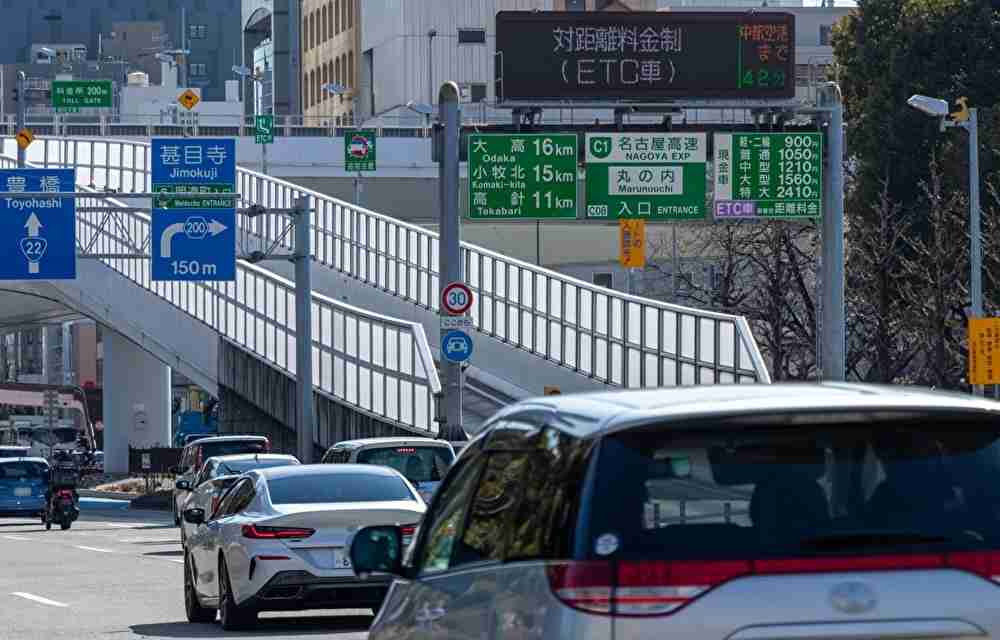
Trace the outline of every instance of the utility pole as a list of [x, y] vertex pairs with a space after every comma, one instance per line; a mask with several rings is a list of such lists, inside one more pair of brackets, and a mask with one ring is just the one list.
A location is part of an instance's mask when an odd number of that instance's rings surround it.
[[[427, 33], [428, 39], [428, 103], [433, 108], [433, 40], [437, 33], [436, 29], [431, 28]], [[430, 114], [426, 114], [426, 126], [430, 127]]]
[[[970, 244], [970, 292], [972, 312], [972, 318], [983, 318], [983, 293], [982, 276], [983, 260], [980, 201], [980, 186], [978, 130], [978, 108], [970, 108], [968, 121], [958, 125], [966, 129], [969, 136], [968, 148], [969, 169]], [[973, 395], [984, 396], [984, 387], [980, 385], [973, 385]]]
[[828, 82], [824, 88], [822, 105], [828, 109], [828, 152], [829, 160], [827, 194], [828, 211], [824, 212], [822, 226], [822, 315], [821, 352], [822, 379], [828, 381], [844, 381], [846, 372], [846, 347], [844, 289], [844, 235], [843, 108], [841, 90], [835, 82]]
[[[25, 71], [18, 71], [16, 85], [17, 97], [16, 128], [15, 135], [25, 128], [25, 120], [27, 96], [25, 91], [26, 79]], [[25, 167], [25, 155], [26, 151], [18, 144], [17, 155], [17, 163], [18, 167]]]
[[[441, 86], [439, 94], [439, 120], [438, 129], [441, 136], [441, 156], [439, 166], [439, 193], [441, 210], [439, 224], [440, 237], [439, 264], [439, 301], [447, 284], [464, 281], [460, 242], [459, 187], [459, 160], [460, 129], [459, 88], [454, 82], [448, 81]], [[463, 372], [461, 364], [450, 362], [442, 356], [441, 361], [444, 413], [445, 422], [440, 429], [440, 437], [447, 440], [466, 440], [462, 425], [462, 410]], [[443, 316], [448, 314], [442, 307], [438, 313]]]
[[301, 197], [296, 200], [294, 217], [295, 233], [295, 287], [296, 333], [297, 429], [297, 456], [302, 464], [310, 464], [314, 457], [315, 429], [313, 412], [311, 293], [311, 251], [310, 214], [308, 197]]

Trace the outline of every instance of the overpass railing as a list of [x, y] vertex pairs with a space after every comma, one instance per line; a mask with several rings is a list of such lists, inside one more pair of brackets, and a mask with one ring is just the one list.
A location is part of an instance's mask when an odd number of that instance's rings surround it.
[[[312, 353], [313, 380], [317, 391], [366, 414], [416, 430], [436, 433], [434, 397], [442, 389], [422, 325], [377, 314], [313, 293], [311, 310], [314, 341]], [[138, 286], [152, 292], [206, 324], [233, 343], [292, 376], [296, 374], [294, 283], [253, 265], [238, 261], [235, 282], [152, 282], [148, 259], [101, 257], [102, 262]], [[148, 244], [150, 220], [146, 213], [112, 209], [129, 206], [112, 198], [77, 198], [77, 242], [87, 253], [106, 256], [141, 253]], [[83, 191], [92, 190], [91, 185], [129, 191], [142, 184], [142, 173], [102, 169], [100, 175], [86, 153], [77, 148], [71, 155], [32, 154], [31, 165], [78, 167], [77, 177]], [[15, 159], [7, 153], [0, 158], [0, 167], [16, 167]]]
[[[769, 374], [745, 318], [680, 306], [616, 292], [464, 242], [462, 250], [467, 282], [477, 295], [471, 313], [477, 331], [606, 384], [632, 388], [721, 383], [770, 382]], [[318, 262], [428, 310], [438, 310], [438, 234], [307, 189], [245, 169], [238, 169], [237, 188], [246, 204], [257, 203], [267, 207], [291, 207], [298, 196], [308, 196], [313, 209], [313, 255]], [[79, 183], [125, 191], [149, 190], [149, 143], [142, 142], [71, 138], [41, 138], [29, 148], [30, 160], [53, 166], [75, 166]], [[242, 230], [290, 248], [290, 239], [280, 239], [284, 228], [272, 218], [240, 218]], [[7, 139], [5, 150], [10, 151], [14, 142]]]

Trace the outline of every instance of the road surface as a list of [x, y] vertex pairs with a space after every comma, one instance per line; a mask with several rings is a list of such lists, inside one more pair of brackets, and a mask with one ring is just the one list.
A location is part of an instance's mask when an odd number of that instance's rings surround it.
[[279, 640], [315, 636], [347, 640], [362, 640], [373, 617], [368, 610], [309, 612], [301, 614], [263, 614], [256, 629], [245, 632], [225, 632], [216, 624], [189, 624], [185, 618], [182, 594], [183, 557], [178, 532], [166, 513], [129, 511], [120, 502], [85, 500], [83, 514], [70, 531], [46, 530], [35, 520], [0, 518], [0, 640], [63, 640], [157, 638], [182, 639], [254, 637]]

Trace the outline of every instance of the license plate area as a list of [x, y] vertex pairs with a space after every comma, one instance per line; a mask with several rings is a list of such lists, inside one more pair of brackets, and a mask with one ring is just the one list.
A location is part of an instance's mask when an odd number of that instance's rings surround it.
[[352, 566], [348, 552], [345, 548], [334, 548], [332, 552], [332, 561], [334, 569], [351, 569]]
[[13, 495], [16, 497], [31, 497], [32, 492], [30, 487], [18, 487], [14, 489]]

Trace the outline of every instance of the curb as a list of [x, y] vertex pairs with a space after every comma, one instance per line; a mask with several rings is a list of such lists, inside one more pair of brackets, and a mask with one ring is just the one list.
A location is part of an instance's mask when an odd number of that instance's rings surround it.
[[100, 491], [85, 489], [78, 489], [78, 493], [82, 497], [121, 500], [131, 500], [137, 497], [136, 494], [119, 492]]

